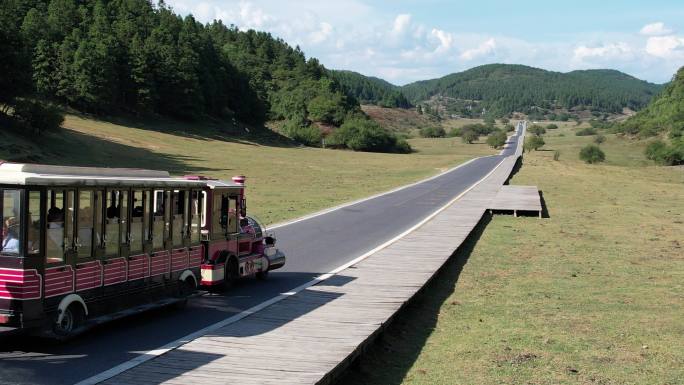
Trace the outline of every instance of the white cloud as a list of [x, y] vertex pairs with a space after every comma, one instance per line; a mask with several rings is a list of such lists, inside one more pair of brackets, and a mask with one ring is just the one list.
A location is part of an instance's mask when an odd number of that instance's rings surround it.
[[400, 35], [406, 32], [410, 26], [411, 22], [411, 14], [401, 14], [396, 17], [394, 21], [392, 30], [392, 34], [396, 35]]
[[619, 42], [590, 47], [585, 45], [581, 45], [575, 48], [573, 58], [578, 61], [582, 61], [594, 59], [612, 59], [630, 57], [633, 53], [633, 49], [626, 42]]
[[479, 58], [489, 56], [495, 51], [496, 47], [496, 42], [494, 38], [490, 38], [478, 46], [478, 47], [466, 50], [461, 53], [460, 58], [464, 60], [469, 61]]
[[454, 38], [452, 34], [439, 29], [433, 28], [430, 33], [431, 37], [435, 39], [439, 42], [438, 46], [434, 50], [435, 53], [442, 53], [448, 51], [452, 48], [453, 44]]
[[672, 35], [668, 36], [656, 36], [648, 38], [646, 46], [646, 52], [653, 56], [668, 59], [675, 59], [684, 58], [684, 38]]
[[648, 24], [641, 28], [640, 34], [648, 36], [659, 36], [666, 35], [672, 33], [672, 29], [666, 28], [663, 22], [656, 22], [654, 23]]
[[319, 44], [327, 40], [333, 31], [333, 26], [326, 22], [320, 22], [320, 28], [316, 31], [315, 31], [310, 34], [310, 39], [311, 43], [315, 44]]

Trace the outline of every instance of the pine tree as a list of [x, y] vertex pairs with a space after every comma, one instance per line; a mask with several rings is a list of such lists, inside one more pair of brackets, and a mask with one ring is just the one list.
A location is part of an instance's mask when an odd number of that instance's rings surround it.
[[153, 71], [150, 65], [150, 58], [145, 45], [140, 36], [136, 34], [131, 42], [129, 52], [129, 63], [131, 78], [134, 89], [135, 109], [140, 112], [148, 112], [153, 110], [156, 99], [156, 94], [154, 90], [154, 86]]
[[37, 93], [48, 98], [55, 96], [57, 92], [58, 86], [55, 76], [57, 72], [55, 65], [58, 61], [56, 47], [52, 45], [45, 39], [40, 39], [35, 48], [32, 62], [33, 72], [33, 79], [35, 87]]

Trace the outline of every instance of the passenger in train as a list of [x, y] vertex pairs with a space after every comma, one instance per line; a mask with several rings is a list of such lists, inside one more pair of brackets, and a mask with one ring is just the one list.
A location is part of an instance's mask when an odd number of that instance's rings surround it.
[[4, 226], [3, 230], [4, 238], [2, 242], [2, 252], [13, 253], [19, 253], [19, 246], [18, 231], [19, 225], [17, 222], [15, 217], [7, 217], [4, 222]]
[[133, 201], [134, 207], [132, 211], [132, 216], [135, 217], [142, 217], [143, 215], [143, 207], [141, 203], [138, 203], [138, 199], [134, 197]]
[[111, 194], [110, 205], [111, 206], [107, 207], [106, 212], [107, 219], [115, 219], [119, 218], [120, 212], [120, 208], [118, 204], [118, 195], [116, 191], [111, 191], [110, 194]]
[[63, 222], [64, 220], [64, 211], [60, 208], [56, 207], [53, 201], [51, 208], [48, 210], [47, 215], [47, 221], [50, 222]]

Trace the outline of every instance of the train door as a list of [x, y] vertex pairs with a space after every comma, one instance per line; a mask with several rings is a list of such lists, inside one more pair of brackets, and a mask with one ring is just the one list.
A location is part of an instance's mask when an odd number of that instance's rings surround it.
[[103, 190], [78, 189], [76, 199], [74, 230], [74, 242], [75, 260], [73, 264], [75, 271], [75, 291], [81, 295], [89, 298], [101, 296], [103, 264], [99, 257], [103, 252], [102, 247], [103, 235], [102, 231], [103, 219]]
[[113, 294], [121, 289], [116, 284], [126, 283], [127, 277], [127, 265], [126, 256], [128, 255], [126, 234], [128, 234], [128, 190], [109, 189], [105, 192], [104, 207], [104, 234], [103, 238], [104, 250], [104, 254], [102, 259], [103, 269], [103, 277], [104, 295]]
[[47, 203], [44, 207], [43, 215], [44, 219], [46, 236], [44, 257], [45, 255], [45, 275], [43, 292], [47, 302], [47, 308], [53, 305], [50, 299], [73, 292], [75, 288], [75, 275], [73, 265], [75, 260], [74, 235], [75, 189], [47, 189], [46, 194]]
[[170, 196], [171, 192], [167, 190], [154, 190], [152, 202], [152, 252], [150, 256], [150, 276], [154, 282], [162, 282], [170, 278], [170, 270], [171, 264], [169, 248], [170, 243]]
[[187, 220], [188, 214], [188, 191], [184, 190], [173, 190], [171, 196], [171, 235], [170, 239], [171, 245], [171, 272], [179, 272], [188, 268], [188, 249], [189, 243], [188, 224]]
[[129, 221], [129, 231], [127, 235], [127, 247], [128, 251], [127, 258], [127, 266], [128, 270], [127, 277], [130, 286], [141, 285], [145, 284], [143, 278], [149, 276], [149, 258], [146, 254], [149, 236], [149, 200], [150, 192], [145, 190], [137, 189], [131, 190], [131, 215]]
[[201, 190], [192, 190], [190, 194], [188, 219], [189, 223], [189, 267], [199, 267], [202, 262], [206, 257], [201, 243], [202, 227], [205, 226], [204, 207], [204, 196], [207, 194]]

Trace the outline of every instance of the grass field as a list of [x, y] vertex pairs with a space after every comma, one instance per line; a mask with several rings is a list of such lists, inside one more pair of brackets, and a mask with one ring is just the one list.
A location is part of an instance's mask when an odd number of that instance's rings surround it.
[[161, 122], [121, 121], [97, 121], [81, 116], [67, 115], [63, 132], [36, 137], [19, 136], [5, 130], [0, 132], [0, 158], [9, 160], [85, 166], [134, 167], [167, 170], [176, 175], [191, 174], [203, 174], [223, 178], [243, 174], [247, 176], [249, 211], [267, 223], [274, 223], [383, 191], [435, 174], [477, 156], [493, 154], [493, 150], [482, 144], [466, 145], [455, 139], [413, 139], [409, 142], [417, 152], [408, 155], [368, 153], [300, 147], [270, 131], [262, 128], [214, 122], [193, 124], [170, 121]]
[[578, 160], [578, 149], [593, 137], [575, 137], [573, 124], [547, 134], [545, 149], [561, 151], [560, 161], [553, 161], [553, 151], [538, 151], [525, 155], [523, 166], [510, 184], [538, 185], [548, 208], [549, 218], [498, 216], [488, 219], [427, 288], [400, 315], [357, 366], [340, 383], [357, 384], [684, 384], [684, 168], [652, 167], [642, 157], [643, 144], [607, 135], [609, 141], [602, 145], [608, 159], [604, 165], [586, 165]]

